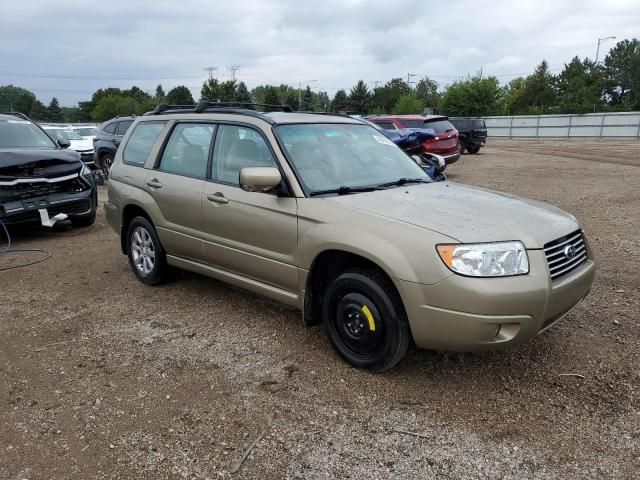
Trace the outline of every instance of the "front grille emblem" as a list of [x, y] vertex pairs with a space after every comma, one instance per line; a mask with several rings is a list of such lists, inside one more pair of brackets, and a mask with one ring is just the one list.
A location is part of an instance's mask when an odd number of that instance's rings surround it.
[[564, 249], [564, 254], [566, 258], [571, 259], [575, 257], [576, 253], [576, 249], [574, 245], [567, 245]]

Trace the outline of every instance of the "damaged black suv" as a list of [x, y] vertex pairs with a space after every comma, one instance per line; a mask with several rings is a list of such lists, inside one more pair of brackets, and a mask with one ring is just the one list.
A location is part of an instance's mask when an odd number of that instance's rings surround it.
[[68, 140], [54, 141], [45, 131], [22, 113], [0, 114], [0, 221], [7, 224], [38, 222], [45, 226], [51, 226], [58, 221], [69, 219], [73, 226], [88, 226], [94, 223], [97, 209], [97, 190], [92, 173], [81, 161], [79, 153], [67, 149], [69, 145]]

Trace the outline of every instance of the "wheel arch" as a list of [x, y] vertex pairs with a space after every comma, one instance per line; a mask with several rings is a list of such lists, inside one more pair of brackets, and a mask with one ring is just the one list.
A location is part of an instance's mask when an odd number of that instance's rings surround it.
[[125, 206], [122, 211], [121, 227], [120, 236], [122, 253], [127, 254], [128, 241], [127, 236], [127, 230], [130, 223], [134, 218], [140, 216], [146, 218], [151, 224], [155, 226], [155, 223], [147, 211], [138, 204], [131, 203]]
[[402, 299], [393, 279], [385, 267], [381, 266], [380, 262], [360, 253], [355, 253], [346, 249], [333, 248], [320, 251], [312, 261], [307, 275], [304, 287], [304, 298], [303, 317], [305, 325], [309, 326], [320, 323], [322, 319], [322, 303], [328, 283], [340, 273], [350, 269], [359, 268], [375, 271], [385, 277], [402, 303]]

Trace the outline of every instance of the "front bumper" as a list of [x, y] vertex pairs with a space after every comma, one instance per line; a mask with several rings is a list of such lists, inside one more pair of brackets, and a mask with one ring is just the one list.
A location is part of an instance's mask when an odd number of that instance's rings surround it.
[[0, 204], [0, 220], [7, 225], [11, 225], [25, 223], [36, 223], [40, 221], [39, 209], [46, 209], [50, 217], [52, 217], [59, 213], [64, 213], [71, 217], [80, 217], [88, 215], [96, 208], [95, 202], [96, 196], [96, 191], [94, 187], [85, 191], [73, 193], [54, 194], [26, 200], [5, 202]]
[[446, 156], [443, 156], [443, 157], [447, 166], [448, 165], [455, 163], [461, 156], [461, 155], [459, 151], [458, 153]]
[[465, 351], [481, 351], [524, 342], [545, 330], [560, 320], [588, 294], [594, 279], [595, 265], [590, 251], [588, 260], [568, 275], [553, 282], [550, 278], [545, 256], [542, 250], [529, 250], [530, 273], [526, 275], [501, 278], [470, 278], [453, 274], [437, 284], [429, 285], [403, 281], [396, 281], [405, 306], [414, 340], [418, 347], [442, 350]]
[[79, 152], [80, 154], [81, 159], [84, 164], [88, 166], [92, 166], [95, 165], [94, 155], [94, 151], [93, 150], [89, 151]]

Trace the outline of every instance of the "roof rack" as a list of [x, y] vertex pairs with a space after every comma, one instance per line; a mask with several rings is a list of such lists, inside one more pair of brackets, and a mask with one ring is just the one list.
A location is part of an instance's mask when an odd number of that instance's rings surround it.
[[164, 112], [168, 110], [194, 110], [196, 107], [196, 105], [178, 105], [158, 104], [152, 112], [148, 112], [144, 115], [150, 114], [154, 114], [156, 115]]
[[134, 113], [129, 113], [131, 114], [123, 114], [117, 115], [113, 118], [133, 117], [135, 117], [138, 115]]
[[21, 118], [25, 120], [31, 120], [27, 115], [21, 112], [12, 111], [10, 112], [0, 112], [0, 114], [7, 115], [12, 115]]
[[257, 107], [280, 110], [284, 112], [294, 112], [293, 108], [288, 105], [265, 104], [248, 102], [220, 102], [200, 101], [196, 107], [195, 112], [197, 113], [201, 113], [209, 108], [224, 108], [233, 107], [257, 111]]

